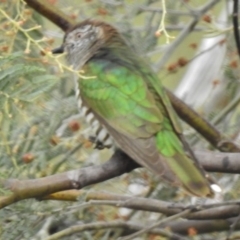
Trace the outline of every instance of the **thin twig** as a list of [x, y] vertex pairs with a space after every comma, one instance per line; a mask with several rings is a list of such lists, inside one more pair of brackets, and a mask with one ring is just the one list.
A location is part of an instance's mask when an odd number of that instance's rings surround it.
[[70, 157], [71, 156], [80, 149], [81, 149], [81, 148], [83, 145], [83, 143], [78, 143], [80, 144], [77, 144], [74, 148], [69, 151], [60, 159], [56, 165], [55, 164], [52, 170], [52, 174], [56, 173], [57, 171], [63, 163], [69, 159]]
[[[164, 201], [155, 199], [147, 198], [132, 196], [126, 196], [115, 194], [108, 193], [104, 192], [96, 192], [92, 191], [86, 194], [86, 200], [89, 201], [95, 205], [105, 205], [119, 207], [123, 207], [131, 209], [138, 210], [160, 213], [168, 216], [177, 214], [187, 208], [184, 204], [169, 202]], [[240, 206], [240, 201], [230, 201], [225, 203], [218, 203], [202, 205], [198, 205], [198, 209], [185, 217], [185, 218], [190, 219], [198, 220], [219, 219], [224, 219], [233, 217], [237, 216], [240, 209], [239, 204]]]
[[165, 52], [161, 58], [154, 66], [154, 70], [157, 72], [159, 72], [163, 67], [172, 55], [174, 51], [179, 45], [188, 35], [193, 30], [203, 14], [204, 14], [216, 4], [219, 3], [219, 0], [210, 0], [205, 6], [201, 7], [198, 11], [198, 13], [194, 18], [182, 31], [174, 41], [170, 44]]
[[123, 237], [118, 240], [130, 240], [143, 234], [164, 223], [170, 222], [177, 219], [188, 215], [192, 210], [191, 209], [187, 209], [179, 213], [174, 215], [167, 218], [162, 219], [156, 223], [139, 231], [127, 236], [128, 237]]
[[[188, 16], [186, 15], [192, 16], [196, 16], [199, 14], [195, 11], [186, 11], [188, 12], [183, 11], [168, 9], [167, 12], [169, 14], [171, 14], [175, 16]], [[157, 8], [145, 7], [140, 7], [139, 10], [145, 12], [151, 12], [162, 13], [165, 11], [162, 9]]]
[[216, 117], [215, 116], [211, 122], [214, 126], [215, 125], [219, 124], [222, 120], [222, 119], [226, 117], [228, 113], [229, 113], [236, 108], [237, 104], [238, 105], [240, 101], [240, 94], [239, 92], [237, 96], [235, 96], [235, 98], [219, 113]]
[[237, 225], [240, 220], [240, 213], [235, 220], [230, 226], [230, 229], [227, 235], [227, 236], [226, 240], [230, 240], [230, 238], [235, 229]]

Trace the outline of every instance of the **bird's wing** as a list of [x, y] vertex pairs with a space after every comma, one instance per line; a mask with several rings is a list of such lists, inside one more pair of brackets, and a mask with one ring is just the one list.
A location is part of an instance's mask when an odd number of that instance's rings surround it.
[[81, 79], [80, 83], [81, 91], [81, 95], [84, 101], [92, 110], [101, 123], [107, 128], [110, 134], [115, 140], [121, 149], [134, 159], [141, 165], [144, 166], [165, 179], [175, 185], [180, 185], [175, 175], [168, 166], [165, 161], [162, 160], [157, 149], [154, 136], [161, 130], [163, 121], [165, 117], [157, 106], [154, 97], [141, 77], [141, 76], [133, 74], [128, 69], [121, 67], [104, 70], [97, 65], [88, 66], [88, 72], [91, 72], [91, 76], [98, 76], [95, 78], [85, 79]]
[[103, 118], [115, 129], [121, 133], [128, 136], [133, 139], [142, 138], [148, 138], [160, 131], [165, 116], [163, 114], [157, 105], [153, 95], [148, 89], [147, 85], [139, 75], [131, 73], [127, 68], [119, 66], [120, 67], [109, 69], [104, 69], [98, 65], [92, 64], [91, 69], [91, 75], [96, 77], [80, 80], [81, 95], [83, 99], [91, 109]]
[[[209, 184], [200, 168], [185, 154], [182, 144], [173, 128], [173, 124], [169, 118], [167, 108], [171, 106], [167, 96], [163, 95], [164, 91], [161, 85], [157, 85], [153, 82], [150, 87], [145, 80], [144, 76], [149, 77], [145, 74], [141, 75], [142, 71], [133, 71], [123, 66], [119, 66], [116, 68], [101, 68], [101, 65], [92, 65], [91, 73], [96, 78], [83, 79], [80, 81], [81, 93], [83, 100], [92, 110], [100, 121], [108, 130], [122, 150], [135, 160], [141, 165], [146, 167], [158, 175], [176, 185], [182, 186], [194, 195], [201, 196], [211, 196], [212, 194]], [[174, 110], [170, 110], [170, 114], [174, 114]], [[158, 97], [157, 99], [154, 92], [156, 92]], [[160, 104], [156, 100], [161, 100]], [[155, 88], [151, 90], [151, 86]], [[164, 99], [161, 99], [162, 95]]]

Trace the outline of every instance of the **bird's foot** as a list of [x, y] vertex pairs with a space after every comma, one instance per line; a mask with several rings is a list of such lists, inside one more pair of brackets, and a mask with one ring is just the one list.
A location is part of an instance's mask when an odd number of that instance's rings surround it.
[[110, 145], [106, 145], [102, 142], [98, 140], [95, 136], [90, 136], [89, 138], [89, 142], [90, 141], [95, 144], [94, 148], [100, 150], [102, 150], [106, 148], [110, 148], [111, 146]]

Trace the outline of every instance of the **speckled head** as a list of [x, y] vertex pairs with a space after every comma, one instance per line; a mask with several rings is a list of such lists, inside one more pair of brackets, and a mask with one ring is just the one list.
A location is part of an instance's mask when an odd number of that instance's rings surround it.
[[74, 69], [79, 69], [95, 54], [101, 49], [105, 48], [110, 45], [113, 39], [121, 39], [120, 35], [115, 28], [108, 24], [101, 21], [93, 20], [86, 20], [74, 26], [66, 32], [63, 42], [62, 46], [52, 51], [54, 53], [58, 53], [67, 52], [67, 59], [70, 65], [74, 67]]

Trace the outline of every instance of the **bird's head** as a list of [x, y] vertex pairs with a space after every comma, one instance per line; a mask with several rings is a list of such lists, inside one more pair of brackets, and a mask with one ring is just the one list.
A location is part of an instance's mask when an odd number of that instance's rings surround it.
[[116, 29], [110, 25], [101, 21], [91, 20], [86, 20], [74, 26], [66, 32], [63, 42], [62, 46], [53, 50], [54, 54], [66, 52], [68, 61], [70, 65], [74, 67], [74, 69], [79, 69], [92, 57], [100, 51], [110, 45], [109, 43], [114, 39], [122, 40], [120, 36]]

